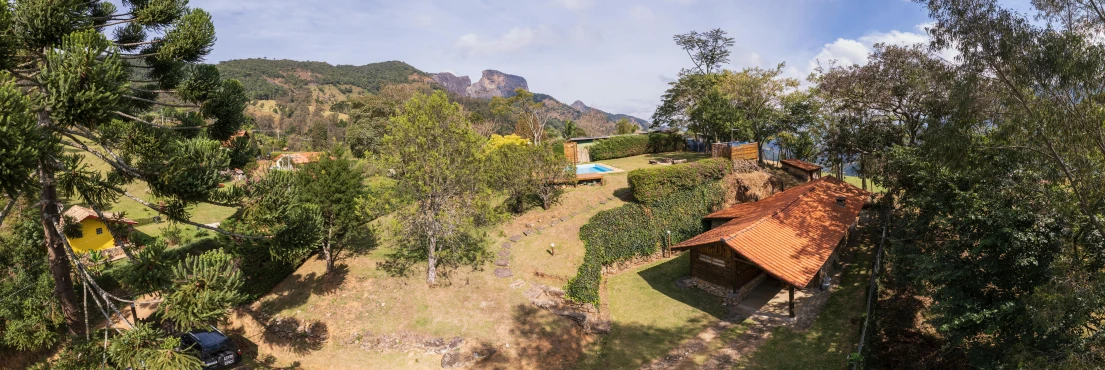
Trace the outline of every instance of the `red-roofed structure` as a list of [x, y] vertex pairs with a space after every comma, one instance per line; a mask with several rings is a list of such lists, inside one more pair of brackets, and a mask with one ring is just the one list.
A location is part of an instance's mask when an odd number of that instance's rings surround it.
[[842, 245], [859, 218], [859, 213], [871, 194], [830, 175], [792, 188], [757, 202], [742, 203], [706, 216], [704, 220], [712, 224], [712, 228], [706, 232], [673, 246], [673, 250], [691, 250], [691, 276], [707, 282], [740, 291], [751, 290], [745, 284], [763, 281], [757, 277], [765, 273], [794, 288], [804, 289], [826, 272], [826, 265], [833, 259], [838, 246]]
[[822, 166], [816, 164], [795, 159], [786, 159], [780, 161], [783, 169], [788, 172], [800, 178], [805, 181], [811, 181], [820, 178]]

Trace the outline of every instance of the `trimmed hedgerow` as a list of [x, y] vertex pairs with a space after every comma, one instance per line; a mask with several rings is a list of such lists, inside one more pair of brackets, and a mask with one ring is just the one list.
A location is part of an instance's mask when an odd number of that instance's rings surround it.
[[583, 264], [579, 268], [576, 276], [569, 280], [565, 288], [566, 296], [573, 301], [583, 303], [591, 303], [598, 307], [600, 299], [599, 287], [601, 279], [602, 267], [599, 258], [592, 256], [592, 252], [589, 248], [585, 253]]
[[652, 153], [657, 153], [678, 151], [682, 151], [686, 149], [686, 142], [684, 136], [678, 133], [656, 132], [648, 134], [648, 151]]
[[644, 135], [622, 135], [600, 140], [590, 147], [589, 151], [592, 161], [620, 158], [644, 154], [649, 153], [649, 137]]
[[676, 192], [662, 199], [647, 205], [632, 203], [597, 213], [580, 230], [580, 236], [585, 244], [584, 262], [579, 268], [576, 276], [569, 281], [565, 288], [568, 298], [577, 302], [599, 304], [598, 292], [602, 267], [656, 253], [666, 240], [667, 231], [671, 231], [671, 243], [678, 243], [705, 231], [700, 218], [722, 207], [726, 192], [719, 182], [714, 181], [697, 187]]
[[651, 203], [663, 199], [674, 192], [695, 187], [708, 182], [719, 180], [733, 171], [732, 161], [722, 158], [714, 158], [691, 163], [652, 168], [639, 169], [628, 172], [628, 181], [635, 199], [642, 203]]

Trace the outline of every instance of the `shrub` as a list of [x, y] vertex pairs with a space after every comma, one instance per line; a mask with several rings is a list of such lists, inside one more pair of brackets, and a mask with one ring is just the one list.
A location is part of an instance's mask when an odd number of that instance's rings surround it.
[[671, 231], [671, 243], [677, 243], [705, 231], [701, 218], [721, 207], [725, 199], [725, 189], [717, 181], [677, 192], [647, 205], [633, 203], [600, 212], [591, 218], [580, 230], [580, 237], [585, 243], [584, 261], [577, 271], [577, 276], [571, 279], [565, 288], [568, 298], [577, 302], [599, 304], [598, 291], [602, 267], [656, 253], [667, 239], [667, 231]]
[[626, 157], [648, 153], [649, 145], [649, 137], [642, 135], [623, 135], [600, 140], [590, 147], [589, 152], [593, 161]]
[[648, 134], [648, 151], [652, 153], [657, 153], [678, 151], [682, 151], [686, 149], [686, 142], [683, 134], [675, 133], [656, 132]]
[[590, 303], [598, 307], [600, 299], [599, 286], [600, 288], [602, 267], [598, 257], [593, 257], [591, 249], [585, 252], [584, 262], [579, 268], [576, 276], [569, 280], [565, 288], [565, 291], [568, 298], [576, 302], [585, 303]]
[[715, 158], [696, 162], [662, 167], [632, 170], [628, 175], [628, 181], [634, 197], [641, 203], [651, 203], [662, 199], [677, 191], [692, 188], [711, 181], [719, 180], [733, 171], [732, 161], [721, 158]]

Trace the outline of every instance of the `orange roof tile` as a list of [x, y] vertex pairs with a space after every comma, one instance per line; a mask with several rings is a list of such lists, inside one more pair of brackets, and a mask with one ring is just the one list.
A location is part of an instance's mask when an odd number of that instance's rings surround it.
[[819, 165], [812, 163], [795, 159], [787, 159], [779, 161], [783, 164], [791, 166], [807, 172], [812, 171], [816, 171], [822, 169], [823, 167]]
[[[94, 210], [79, 206], [72, 206], [62, 215], [72, 218], [78, 222], [80, 222], [88, 218], [98, 218]], [[107, 221], [118, 221], [133, 225], [137, 225], [137, 222], [126, 218], [117, 216], [115, 213], [109, 212], [102, 212]]]
[[[731, 219], [724, 224], [672, 247], [678, 249], [720, 243], [728, 246], [775, 277], [797, 287], [804, 287], [816, 276], [852, 223], [856, 221], [863, 205], [871, 194], [832, 176], [828, 176], [795, 187], [758, 202], [740, 204], [707, 216], [707, 219]], [[837, 204], [837, 196], [845, 197], [845, 207]]]

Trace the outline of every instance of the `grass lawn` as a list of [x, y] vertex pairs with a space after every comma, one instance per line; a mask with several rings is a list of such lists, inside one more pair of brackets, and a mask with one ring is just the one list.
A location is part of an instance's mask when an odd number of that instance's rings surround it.
[[797, 331], [790, 328], [778, 328], [774, 330], [771, 337], [753, 353], [743, 359], [739, 367], [750, 369], [841, 369], [846, 368], [848, 355], [855, 352], [865, 307], [866, 291], [868, 287], [871, 260], [877, 240], [875, 225], [868, 225], [860, 235], [864, 238], [859, 243], [852, 246], [856, 252], [855, 259], [842, 275], [840, 287], [832, 293], [826, 306], [813, 323], [810, 328], [804, 331]]
[[[665, 355], [668, 351], [708, 327], [717, 323], [726, 312], [718, 298], [696, 289], [682, 289], [675, 286], [675, 281], [689, 274], [689, 254], [684, 253], [677, 257], [662, 260], [608, 277], [606, 281], [608, 305], [613, 324], [609, 334], [600, 338], [589, 350], [580, 368], [603, 369], [631, 369]], [[727, 332], [739, 333], [738, 329]]]
[[689, 162], [710, 158], [709, 154], [688, 152], [672, 152], [670, 153], [665, 153], [649, 154], [613, 159], [590, 162], [591, 163], [601, 163], [608, 164], [628, 172], [636, 169], [650, 167], [658, 167], [661, 165], [651, 165], [647, 162], [652, 159], [665, 158], [685, 159]]
[[[124, 213], [126, 217], [133, 220], [148, 219], [159, 214], [158, 213], [127, 197], [121, 195], [114, 204], [105, 206], [104, 211], [119, 213]], [[191, 220], [198, 223], [204, 224], [220, 222], [232, 215], [237, 209], [209, 204], [199, 204], [188, 209], [192, 215]], [[65, 148], [67, 154], [78, 153], [84, 155], [85, 163], [93, 170], [105, 175], [112, 169], [109, 165], [98, 158], [79, 150], [71, 148]], [[154, 197], [150, 195], [147, 184], [141, 181], [136, 181], [123, 186], [127, 192], [140, 198], [156, 204]], [[163, 229], [169, 225], [165, 222], [155, 223], [146, 221], [139, 224], [135, 229], [140, 232], [155, 237], [161, 235]], [[196, 234], [200, 229], [187, 225], [179, 225], [187, 234]], [[67, 206], [75, 204], [84, 204], [78, 199], [63, 200]]]
[[[585, 365], [599, 368], [604, 362], [628, 368], [666, 353], [671, 347], [716, 321], [722, 310], [716, 298], [697, 292], [684, 292], [670, 283], [687, 272], [687, 260], [676, 258], [617, 275], [611, 293], [619, 295], [611, 309], [616, 321], [613, 333], [597, 346], [570, 321], [534, 307], [522, 293], [537, 283], [562, 288], [581, 265], [584, 248], [577, 231], [597, 212], [625, 204], [630, 198], [625, 172], [606, 175], [606, 186], [586, 185], [568, 188], [560, 202], [547, 211], [537, 207], [487, 230], [488, 250], [496, 254], [504, 242], [526, 230], [543, 229], [514, 243], [507, 259], [513, 276], [499, 279], [492, 272], [499, 267], [488, 263], [478, 270], [458, 269], [439, 287], [426, 286], [424, 265], [416, 265], [409, 277], [390, 277], [377, 267], [395, 247], [395, 239], [389, 230], [396, 226], [386, 219], [378, 223], [380, 244], [376, 250], [338, 262], [345, 267], [329, 277], [324, 274], [324, 263], [313, 258], [257, 302], [252, 309], [271, 315], [324, 323], [330, 340], [315, 348], [302, 348], [266, 339], [250, 314], [242, 311], [232, 323], [255, 347], [258, 358], [272, 357], [273, 367], [297, 364], [305, 368], [340, 368], [355, 364], [379, 364], [387, 368], [440, 368], [441, 355], [411, 350], [365, 350], [348, 340], [358, 334], [366, 338], [397, 334], [405, 339], [432, 337], [444, 338], [461, 337], [469, 344], [489, 344], [498, 349], [492, 368], [575, 368]], [[677, 154], [645, 155], [602, 162], [627, 170], [649, 166], [647, 160], [665, 155], [696, 160], [706, 156]], [[620, 303], [645, 302], [645, 311]], [[547, 252], [551, 243], [557, 245], [555, 256]], [[522, 286], [510, 286], [520, 280]]]
[[[876, 184], [870, 179], [867, 180], [868, 190], [874, 193], [882, 193], [887, 190], [882, 185]], [[862, 187], [862, 181], [860, 177], [854, 176], [845, 176], [844, 181], [857, 187]]]

